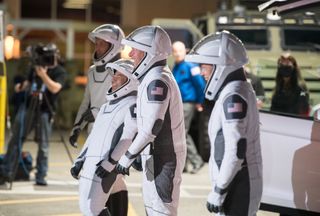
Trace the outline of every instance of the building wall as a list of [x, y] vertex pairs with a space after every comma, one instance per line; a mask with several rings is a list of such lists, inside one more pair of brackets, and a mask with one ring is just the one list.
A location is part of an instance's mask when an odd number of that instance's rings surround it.
[[212, 12], [216, 11], [217, 5], [219, 1], [205, 0], [141, 0], [122, 0], [121, 5], [121, 26], [128, 29], [150, 24], [153, 18], [191, 18], [197, 15], [205, 14], [208, 12]]

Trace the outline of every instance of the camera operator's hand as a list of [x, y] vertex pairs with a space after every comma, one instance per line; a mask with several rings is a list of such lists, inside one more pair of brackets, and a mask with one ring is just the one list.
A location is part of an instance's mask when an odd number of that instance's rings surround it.
[[47, 67], [39, 66], [35, 66], [35, 70], [37, 75], [41, 78], [43, 78], [46, 74], [47, 76]]
[[91, 108], [88, 108], [82, 115], [83, 120], [86, 121], [90, 123], [95, 121], [95, 118], [92, 112]]
[[56, 81], [55, 82], [52, 78], [51, 79], [47, 73], [48, 71], [48, 67], [45, 66], [45, 67], [37, 65], [35, 67], [35, 71], [37, 75], [38, 76], [39, 76], [41, 80], [42, 80], [46, 87], [51, 93], [56, 94], [62, 89], [62, 84]]
[[25, 82], [17, 83], [14, 87], [14, 91], [17, 93], [24, 91], [25, 91], [28, 86], [29, 82], [27, 81], [23, 81]]

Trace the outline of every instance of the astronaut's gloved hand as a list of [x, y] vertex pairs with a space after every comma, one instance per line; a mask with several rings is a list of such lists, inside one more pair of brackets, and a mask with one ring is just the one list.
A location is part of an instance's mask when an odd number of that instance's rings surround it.
[[121, 157], [117, 165], [116, 164], [116, 169], [117, 173], [125, 175], [128, 175], [129, 177], [129, 169], [131, 165], [135, 159], [134, 157], [130, 159], [126, 156], [129, 155], [131, 155], [127, 150], [126, 154]]
[[84, 156], [83, 158], [77, 158], [70, 170], [70, 172], [73, 178], [78, 179], [79, 179], [79, 174], [83, 166], [85, 160]]
[[142, 162], [141, 155], [139, 155], [139, 157], [138, 155], [134, 161], [133, 160], [132, 166], [135, 170], [140, 171], [144, 170], [143, 169], [142, 166]]
[[88, 123], [93, 122], [95, 121], [95, 118], [92, 112], [92, 110], [93, 109], [89, 108], [83, 113], [81, 118], [85, 121], [90, 122]]
[[114, 171], [115, 167], [115, 165], [111, 163], [107, 160], [101, 160], [97, 165], [96, 164], [97, 168], [95, 172], [95, 173], [98, 177], [103, 178], [108, 177], [109, 174]]
[[81, 130], [82, 129], [78, 126], [74, 126], [74, 127], [71, 132], [69, 139], [70, 144], [74, 147], [77, 148], [77, 140], [80, 134]]
[[215, 189], [213, 192], [212, 190], [208, 196], [207, 201], [207, 207], [208, 211], [212, 213], [212, 212], [216, 213], [223, 212], [223, 205], [225, 198], [227, 194], [226, 192], [222, 194], [218, 193]]

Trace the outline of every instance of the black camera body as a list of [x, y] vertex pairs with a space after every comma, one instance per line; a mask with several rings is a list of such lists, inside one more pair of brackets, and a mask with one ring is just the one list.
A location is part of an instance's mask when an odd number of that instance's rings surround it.
[[49, 44], [45, 46], [43, 45], [36, 45], [31, 47], [31, 60], [33, 64], [33, 65], [44, 66], [54, 66], [56, 57], [56, 53], [57, 51], [56, 46], [53, 46]]

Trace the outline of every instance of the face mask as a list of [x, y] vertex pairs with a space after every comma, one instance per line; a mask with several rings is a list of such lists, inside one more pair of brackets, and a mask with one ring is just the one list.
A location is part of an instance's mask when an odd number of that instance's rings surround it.
[[292, 76], [294, 69], [292, 66], [282, 65], [280, 65], [278, 69], [280, 75], [284, 77], [288, 77]]

